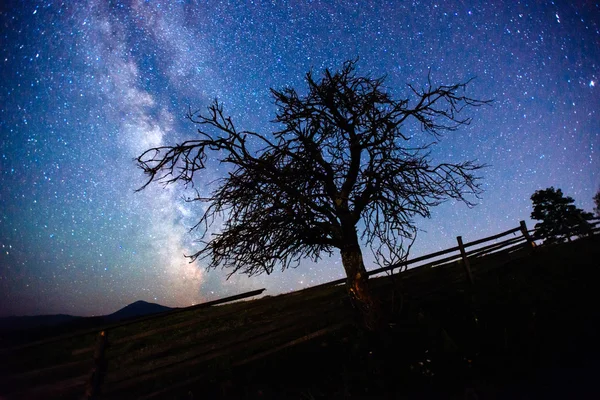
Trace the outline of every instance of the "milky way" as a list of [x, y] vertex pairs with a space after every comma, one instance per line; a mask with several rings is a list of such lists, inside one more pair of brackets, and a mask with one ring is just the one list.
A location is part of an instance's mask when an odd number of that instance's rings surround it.
[[[171, 306], [184, 306], [265, 286], [272, 295], [344, 276], [338, 256], [315, 264], [304, 262], [296, 269], [255, 277], [235, 276], [226, 281], [224, 271], [205, 271], [202, 264], [191, 264], [182, 255], [194, 252], [197, 234], [188, 231], [197, 219], [199, 204], [183, 202], [184, 188], [153, 186], [135, 193], [145, 180], [133, 161], [145, 148], [172, 143], [194, 136], [195, 128], [183, 118], [189, 107], [199, 110], [217, 97], [240, 129], [273, 132], [274, 105], [268, 89], [292, 86], [302, 91], [305, 72], [339, 68], [345, 60], [359, 57], [358, 72], [375, 76], [387, 75], [386, 88], [396, 97], [409, 96], [406, 84], [424, 85], [430, 72], [434, 84], [449, 84], [477, 77], [468, 88], [471, 97], [494, 100], [493, 106], [472, 111], [473, 124], [445, 137], [433, 154], [438, 161], [476, 160], [491, 165], [483, 172], [485, 192], [475, 208], [449, 202], [433, 210], [430, 220], [416, 220], [421, 231], [411, 253], [415, 256], [453, 246], [458, 235], [469, 241], [517, 226], [523, 218], [532, 227], [530, 197], [533, 191], [555, 185], [574, 198], [578, 206], [591, 212], [593, 196], [600, 187], [600, 125], [598, 121], [600, 106], [600, 6], [589, 2], [484, 2], [449, 1], [441, 2], [272, 2], [95, 1], [83, 2], [17, 1], [1, 6], [0, 163], [0, 315], [64, 313], [79, 315], [106, 314], [139, 299]], [[223, 173], [217, 165], [198, 179], [199, 188]]]

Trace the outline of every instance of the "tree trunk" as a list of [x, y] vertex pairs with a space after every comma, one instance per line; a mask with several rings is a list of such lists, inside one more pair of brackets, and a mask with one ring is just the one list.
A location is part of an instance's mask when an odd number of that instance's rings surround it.
[[371, 331], [378, 330], [381, 322], [380, 308], [378, 302], [373, 298], [369, 287], [368, 276], [363, 261], [362, 253], [359, 245], [356, 243], [347, 246], [341, 249], [341, 255], [342, 261], [347, 277], [347, 281], [346, 286], [349, 294], [354, 304], [358, 308], [361, 313], [365, 327]]

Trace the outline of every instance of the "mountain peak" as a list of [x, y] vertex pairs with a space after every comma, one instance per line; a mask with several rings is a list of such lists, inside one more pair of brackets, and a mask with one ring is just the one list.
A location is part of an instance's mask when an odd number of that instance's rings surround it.
[[107, 315], [106, 318], [110, 321], [117, 321], [141, 316], [159, 313], [171, 310], [172, 308], [164, 306], [155, 303], [151, 303], [141, 300], [139, 300], [126, 306], [112, 314]]

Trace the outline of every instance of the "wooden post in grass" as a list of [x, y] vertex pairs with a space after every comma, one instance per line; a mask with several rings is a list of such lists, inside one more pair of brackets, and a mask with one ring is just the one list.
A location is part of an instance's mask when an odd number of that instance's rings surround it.
[[524, 220], [520, 220], [520, 229], [528, 244], [529, 249], [532, 250], [536, 247], [535, 243], [531, 237], [528, 231], [526, 224]]
[[107, 345], [107, 331], [101, 331], [97, 338], [94, 356], [94, 365], [93, 365], [90, 377], [86, 386], [86, 391], [84, 397], [85, 400], [97, 399], [99, 395], [106, 368], [105, 352]]
[[475, 284], [474, 283], [473, 275], [472, 274], [469, 261], [467, 256], [465, 250], [462, 239], [462, 236], [457, 236], [457, 240], [459, 248], [461, 254], [464, 267], [467, 274], [468, 279], [471, 285]]

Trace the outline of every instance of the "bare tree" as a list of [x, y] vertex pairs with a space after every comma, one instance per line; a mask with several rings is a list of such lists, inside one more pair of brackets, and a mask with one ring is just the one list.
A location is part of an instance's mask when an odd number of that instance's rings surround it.
[[[317, 261], [323, 253], [331, 255], [334, 250], [339, 251], [346, 274], [348, 292], [367, 315], [373, 308], [360, 242], [372, 249], [377, 262], [387, 264], [400, 260], [404, 254], [403, 240], [413, 240], [416, 230], [413, 218], [418, 215], [429, 218], [430, 208], [448, 199], [460, 200], [471, 207], [470, 195], [476, 195], [481, 191], [475, 173], [483, 166], [473, 162], [431, 164], [430, 150], [446, 131], [451, 131], [470, 123], [470, 119], [457, 117], [464, 108], [480, 106], [489, 103], [464, 96], [467, 83], [433, 87], [430, 82], [422, 90], [409, 85], [415, 99], [394, 100], [385, 90], [383, 79], [356, 75], [356, 61], [347, 61], [339, 72], [325, 71], [321, 81], [315, 80], [311, 72], [307, 73], [308, 94], [300, 95], [292, 88], [271, 91], [278, 109], [274, 122], [279, 129], [269, 134], [238, 130], [219, 102], [212, 103], [206, 112], [190, 112], [188, 118], [198, 126], [198, 138], [178, 144], [153, 148], [144, 152], [136, 161], [149, 178], [141, 190], [154, 180], [168, 185], [179, 181], [193, 186], [196, 174], [205, 169], [209, 156], [230, 166], [229, 172], [217, 181], [216, 189], [207, 196], [198, 191], [192, 200], [208, 204], [196, 227], [205, 232], [218, 215], [226, 218], [222, 231], [207, 238], [203, 234], [200, 249], [189, 257], [209, 260], [208, 268], [224, 267], [236, 272], [252, 275], [297, 265], [303, 257]], [[412, 121], [420, 125], [421, 139], [413, 137], [404, 127]]]

